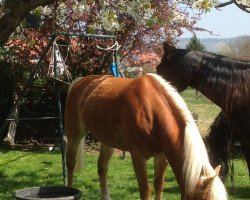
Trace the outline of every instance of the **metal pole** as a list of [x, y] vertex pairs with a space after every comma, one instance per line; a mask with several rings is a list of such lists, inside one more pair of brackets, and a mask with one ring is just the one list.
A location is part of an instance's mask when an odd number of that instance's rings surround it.
[[59, 128], [61, 140], [60, 149], [61, 150], [62, 162], [63, 173], [64, 185], [66, 185], [66, 179], [67, 181], [66, 172], [66, 163], [65, 152], [66, 142], [64, 138], [64, 128], [63, 123], [62, 110], [61, 101], [60, 90], [57, 84], [57, 89], [58, 105], [58, 110], [60, 122], [59, 123]]
[[[64, 138], [64, 130], [62, 114], [61, 97], [60, 93], [60, 89], [58, 83], [56, 83], [56, 88], [58, 104], [58, 108], [59, 122], [60, 142], [60, 146], [62, 161], [62, 165], [63, 175], [64, 185], [66, 185], [66, 178], [67, 180], [66, 173], [65, 156], [65, 148], [66, 144]], [[57, 69], [57, 65], [56, 48], [53, 49], [54, 57], [54, 77], [57, 78], [58, 76]]]
[[88, 34], [77, 32], [78, 33], [66, 32], [54, 32], [53, 35], [56, 36], [60, 35], [65, 36], [71, 37], [72, 36], [83, 37], [87, 37], [92, 38], [90, 37], [99, 38], [104, 38], [109, 39], [110, 37], [110, 39], [114, 38], [115, 40], [116, 36], [108, 35], [104, 35], [92, 34]]
[[114, 53], [114, 60], [116, 67], [116, 74], [119, 78], [120, 75], [119, 70], [118, 66], [119, 68], [118, 63], [118, 59], [117, 52], [118, 44], [116, 42], [116, 38], [113, 39], [114, 44], [116, 44], [114, 48], [115, 48]]

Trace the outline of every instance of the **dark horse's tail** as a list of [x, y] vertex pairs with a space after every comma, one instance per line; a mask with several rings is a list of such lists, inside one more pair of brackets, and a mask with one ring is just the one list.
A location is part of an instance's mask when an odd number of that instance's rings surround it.
[[232, 183], [233, 183], [234, 171], [234, 167], [231, 161], [230, 157], [230, 153], [233, 149], [233, 145], [235, 138], [230, 128], [230, 125], [224, 113], [220, 112], [218, 116], [215, 119], [214, 123], [211, 125], [210, 132], [206, 138], [205, 139], [205, 143], [207, 147], [208, 153], [209, 151], [210, 162], [213, 167], [220, 165], [221, 165], [220, 176], [224, 182], [230, 170], [230, 178]]

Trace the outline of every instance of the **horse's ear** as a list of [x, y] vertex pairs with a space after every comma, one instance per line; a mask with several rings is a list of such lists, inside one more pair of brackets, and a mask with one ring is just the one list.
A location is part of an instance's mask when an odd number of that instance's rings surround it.
[[201, 185], [205, 188], [207, 188], [211, 186], [214, 180], [218, 175], [216, 173], [215, 175], [207, 177], [203, 177], [201, 183]]
[[175, 47], [173, 43], [171, 42], [164, 42], [163, 47], [164, 45], [164, 52], [167, 53], [171, 52], [174, 48], [175, 50]]
[[221, 165], [218, 165], [215, 169], [216, 174], [219, 175], [220, 169], [221, 169]]
[[219, 165], [214, 169], [215, 171], [215, 175], [211, 176], [203, 176], [201, 182], [201, 183], [203, 187], [207, 187], [211, 185], [216, 177], [218, 176], [221, 168], [221, 165]]

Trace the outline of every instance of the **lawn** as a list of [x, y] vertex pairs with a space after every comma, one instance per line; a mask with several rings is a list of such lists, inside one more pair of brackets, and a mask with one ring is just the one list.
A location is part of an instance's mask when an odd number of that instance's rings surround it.
[[[61, 160], [61, 156], [59, 152], [39, 151], [30, 151], [6, 150], [2, 148], [0, 151], [0, 200], [7, 200], [12, 199], [12, 192], [24, 188], [36, 186], [51, 185], [62, 185], [63, 183]], [[111, 159], [109, 171], [109, 179], [108, 181], [112, 199], [117, 200], [124, 200], [139, 199], [138, 188], [131, 161], [129, 154], [123, 161], [118, 153]], [[83, 199], [89, 200], [92, 199], [94, 200], [99, 199], [99, 194], [100, 194], [96, 163], [98, 154], [95, 152], [87, 152], [84, 170], [80, 173], [76, 175], [75, 184], [74, 186], [83, 192]], [[197, 123], [203, 135], [208, 132], [210, 124], [219, 111], [220, 109], [214, 105], [202, 96], [197, 101], [193, 90], [188, 90], [182, 93], [187, 103], [189, 108], [194, 112], [198, 114], [198, 119]], [[230, 200], [243, 199], [250, 199], [250, 194], [249, 179], [246, 165], [244, 160], [238, 158], [233, 160], [235, 167], [235, 184], [233, 188], [229, 180], [226, 184], [230, 196]], [[180, 199], [179, 190], [173, 174], [170, 168], [167, 168], [164, 195], [164, 199], [175, 200]], [[153, 167], [152, 160], [149, 160], [148, 167], [148, 173], [152, 184], [153, 176]]]
[[188, 107], [191, 111], [192, 112], [198, 115], [197, 125], [202, 135], [206, 135], [209, 131], [209, 128], [215, 117], [217, 116], [221, 109], [205, 97], [199, 93], [196, 94], [196, 91], [192, 89], [188, 89], [184, 91], [181, 94], [185, 100], [186, 103]]
[[[62, 185], [63, 183], [61, 161], [61, 157], [60, 153], [55, 153], [43, 151], [32, 151], [0, 150], [0, 200], [7, 200], [12, 199], [12, 192], [16, 190], [28, 187], [48, 185]], [[112, 199], [117, 200], [124, 200], [139, 199], [138, 187], [132, 166], [131, 160], [129, 155], [123, 160], [120, 155], [115, 155], [111, 160], [109, 172], [109, 185]], [[88, 152], [86, 156], [85, 166], [83, 171], [76, 175], [75, 183], [75, 187], [82, 191], [85, 199], [91, 199], [95, 200], [99, 198], [100, 193], [96, 162], [97, 162], [97, 153], [90, 153]], [[230, 199], [249, 199], [250, 195], [249, 180], [245, 163], [240, 159], [234, 160], [236, 174], [235, 175], [235, 186], [234, 190], [229, 182], [226, 184], [230, 194]], [[167, 168], [164, 194], [164, 198], [174, 200], [180, 199], [179, 189], [172, 172], [170, 168]], [[152, 184], [153, 176], [153, 169], [152, 160], [150, 160], [148, 164], [149, 171], [148, 172]]]

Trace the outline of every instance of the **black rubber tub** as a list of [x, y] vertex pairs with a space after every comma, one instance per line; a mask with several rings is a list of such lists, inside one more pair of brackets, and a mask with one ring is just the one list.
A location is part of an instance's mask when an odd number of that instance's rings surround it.
[[82, 195], [81, 191], [75, 188], [63, 186], [45, 186], [41, 187], [37, 187], [27, 188], [16, 191], [13, 194], [13, 198], [14, 196], [16, 200], [80, 200], [82, 196]]

